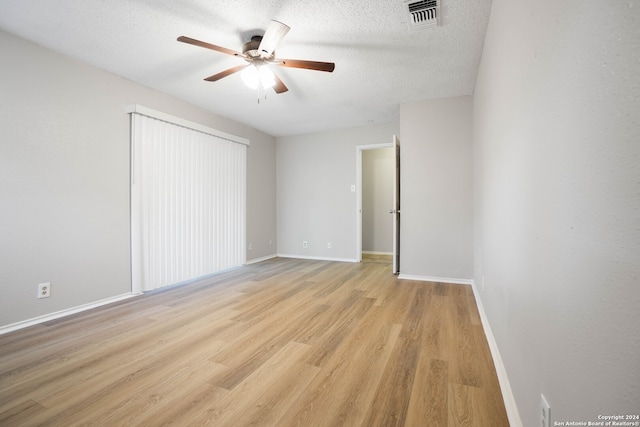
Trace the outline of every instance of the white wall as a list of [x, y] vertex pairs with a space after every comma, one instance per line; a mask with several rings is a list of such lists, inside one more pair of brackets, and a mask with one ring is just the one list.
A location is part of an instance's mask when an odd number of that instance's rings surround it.
[[[391, 143], [393, 135], [398, 133], [397, 124], [382, 124], [296, 136], [279, 137], [276, 144], [277, 186], [278, 253], [282, 255], [355, 261], [356, 257], [356, 193], [351, 191], [351, 186], [356, 184], [356, 145]], [[303, 240], [309, 242], [306, 250], [302, 245]], [[327, 243], [332, 245], [330, 250]]]
[[393, 217], [388, 211], [393, 208], [394, 177], [396, 168], [394, 148], [362, 150], [362, 248], [363, 252], [386, 253], [391, 254], [393, 250]]
[[[245, 126], [251, 142], [250, 146], [247, 152], [247, 261], [257, 260], [277, 255], [276, 185], [276, 143], [275, 138], [254, 129]], [[253, 249], [248, 250], [250, 243]]]
[[471, 140], [472, 118], [472, 99], [468, 96], [402, 104], [400, 110], [401, 194], [401, 211], [400, 270], [402, 275], [457, 281], [470, 281], [473, 273], [472, 188], [472, 151]]
[[475, 237], [474, 278], [510, 380], [524, 426], [539, 426], [539, 400], [542, 392], [552, 407], [553, 421], [598, 421], [598, 415], [638, 414], [640, 407], [640, 335], [639, 331], [640, 279], [640, 1], [589, 2], [562, 0], [525, 1], [493, 0], [493, 7], [474, 97]]
[[[251, 143], [248, 153], [248, 204], [247, 223], [248, 241], [253, 241], [253, 251], [247, 254], [248, 259], [274, 254], [276, 249], [268, 246], [268, 239], [275, 241], [275, 139], [249, 127], [212, 114], [176, 99], [58, 54], [0, 31], [0, 51], [3, 57], [0, 78], [0, 327], [130, 292], [129, 171], [129, 118], [125, 111], [126, 105], [136, 103], [249, 139]], [[47, 299], [36, 299], [36, 289], [39, 282], [51, 282], [52, 296]]]

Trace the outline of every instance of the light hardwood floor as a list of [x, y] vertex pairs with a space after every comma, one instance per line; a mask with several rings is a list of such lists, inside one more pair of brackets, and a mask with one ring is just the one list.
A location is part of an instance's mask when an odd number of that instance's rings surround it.
[[362, 256], [362, 262], [369, 263], [375, 263], [392, 265], [392, 255], [378, 254], [363, 253]]
[[358, 264], [278, 258], [225, 272], [200, 281], [150, 293], [115, 304], [0, 336], [0, 426], [48, 425], [153, 426], [165, 425], [258, 426], [509, 426], [498, 381], [470, 286], [398, 280], [385, 263], [365, 262]]

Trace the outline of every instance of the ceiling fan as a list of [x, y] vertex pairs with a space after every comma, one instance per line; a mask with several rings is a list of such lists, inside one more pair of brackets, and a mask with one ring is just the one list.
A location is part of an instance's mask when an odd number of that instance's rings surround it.
[[268, 65], [276, 65], [284, 67], [297, 68], [329, 72], [333, 72], [336, 64], [328, 62], [275, 58], [275, 50], [281, 41], [291, 28], [277, 20], [272, 20], [263, 36], [253, 36], [250, 41], [244, 44], [241, 52], [229, 49], [184, 36], [178, 37], [178, 41], [213, 50], [244, 59], [247, 63], [236, 66], [208, 77], [203, 80], [214, 82], [237, 72], [241, 72], [241, 76], [248, 86], [256, 88], [260, 85], [265, 88], [272, 87], [276, 93], [282, 93], [289, 90], [278, 76], [271, 71]]

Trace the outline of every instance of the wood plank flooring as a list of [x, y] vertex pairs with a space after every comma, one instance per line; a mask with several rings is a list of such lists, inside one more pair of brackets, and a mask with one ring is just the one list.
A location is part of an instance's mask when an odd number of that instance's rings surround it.
[[344, 263], [276, 258], [57, 320], [0, 336], [0, 426], [63, 426], [86, 425], [109, 426], [252, 426], [509, 426], [498, 382], [470, 286], [398, 280], [385, 262]]

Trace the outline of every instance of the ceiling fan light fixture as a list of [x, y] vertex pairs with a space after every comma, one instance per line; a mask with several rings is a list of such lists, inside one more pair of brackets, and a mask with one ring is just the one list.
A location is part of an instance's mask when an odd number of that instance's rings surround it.
[[241, 77], [246, 86], [252, 89], [257, 89], [259, 85], [266, 89], [273, 87], [276, 84], [274, 72], [266, 66], [256, 66], [252, 65], [245, 68], [241, 73]]
[[267, 66], [262, 66], [258, 68], [261, 83], [264, 88], [272, 88], [276, 84], [274, 72]]
[[241, 77], [246, 86], [253, 89], [257, 89], [259, 82], [259, 76], [257, 68], [254, 66], [249, 66], [243, 69], [241, 73]]

